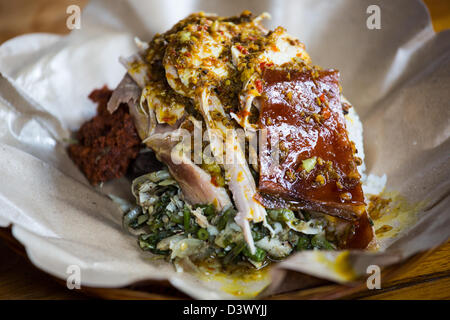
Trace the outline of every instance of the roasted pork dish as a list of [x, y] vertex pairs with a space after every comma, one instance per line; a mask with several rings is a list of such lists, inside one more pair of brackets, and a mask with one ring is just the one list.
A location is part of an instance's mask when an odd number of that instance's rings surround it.
[[[374, 245], [372, 223], [367, 214], [362, 185], [364, 165], [361, 123], [351, 104], [343, 97], [339, 71], [314, 65], [303, 44], [281, 27], [268, 31], [261, 23], [269, 14], [255, 16], [246, 11], [236, 17], [221, 17], [200, 12], [190, 15], [163, 34], [156, 34], [149, 43], [137, 40], [139, 50], [135, 55], [120, 60], [128, 71], [114, 92], [107, 92], [107, 112], [102, 111], [103, 116], [117, 121], [105, 120], [92, 135], [102, 139], [80, 137], [79, 142], [70, 147], [70, 153], [94, 184], [125, 174], [127, 165], [134, 174], [131, 191], [136, 200], [135, 204], [126, 205], [123, 221], [125, 227], [138, 236], [138, 243], [141, 249], [171, 260], [181, 269], [185, 266], [208, 262], [223, 266], [244, 265], [258, 269], [302, 250], [364, 249]], [[82, 143], [86, 140], [98, 141], [99, 149]], [[136, 151], [137, 136], [142, 144]], [[116, 159], [118, 155], [124, 156], [122, 162]], [[130, 118], [135, 127], [130, 130]], [[87, 127], [97, 128], [92, 122]]]

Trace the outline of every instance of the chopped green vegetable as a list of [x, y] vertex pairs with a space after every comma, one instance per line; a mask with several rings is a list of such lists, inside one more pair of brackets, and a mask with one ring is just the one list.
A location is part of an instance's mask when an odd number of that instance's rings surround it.
[[217, 257], [221, 258], [225, 257], [227, 253], [223, 250], [221, 250], [216, 253]]
[[304, 170], [308, 173], [315, 167], [317, 160], [316, 156], [305, 160], [302, 160], [302, 166]]
[[243, 241], [238, 243], [237, 243], [224, 258], [223, 263], [226, 265], [230, 263], [235, 260], [238, 256], [244, 249], [247, 246], [245, 242]]
[[184, 217], [177, 214], [177, 213], [170, 215], [170, 220], [175, 223], [178, 224], [183, 224], [184, 222]]
[[311, 245], [315, 248], [325, 250], [333, 250], [335, 249], [333, 245], [329, 242], [327, 241], [323, 235], [319, 235], [320, 234], [313, 236], [313, 238], [311, 240]]
[[193, 207], [193, 209], [201, 208], [203, 210], [203, 214], [206, 216], [212, 216], [216, 214], [215, 208], [213, 204], [198, 204]]
[[158, 183], [158, 185], [163, 186], [167, 186], [176, 184], [176, 181], [172, 179], [167, 179], [165, 180], [164, 180]]
[[307, 250], [312, 249], [311, 241], [310, 240], [308, 236], [300, 234], [298, 239], [296, 247], [297, 251]]
[[142, 212], [142, 208], [138, 206], [132, 207], [129, 211], [124, 214], [123, 219], [123, 225], [125, 228], [132, 227], [130, 228], [134, 228], [138, 227], [137, 220], [140, 214], [141, 216]]
[[295, 219], [295, 215], [294, 215], [293, 211], [290, 210], [285, 208], [281, 208], [279, 209], [275, 209], [267, 210], [270, 218], [275, 221], [281, 222], [285, 222], [290, 221]]
[[187, 31], [181, 31], [179, 34], [179, 38], [181, 43], [183, 43], [189, 41], [191, 36], [191, 33]]
[[247, 257], [253, 261], [257, 262], [261, 262], [265, 259], [266, 255], [266, 251], [265, 251], [262, 249], [257, 247], [254, 249], [256, 249], [254, 254], [251, 253], [247, 245], [243, 250], [243, 254]]
[[201, 165], [201, 168], [210, 174], [213, 179], [215, 184], [221, 187], [225, 185], [225, 179], [224, 179], [221, 167], [216, 163], [211, 161], [211, 160], [204, 159], [204, 161]]
[[203, 240], [207, 240], [209, 237], [209, 233], [206, 229], [202, 228], [201, 228], [197, 231], [197, 235], [198, 239]]
[[221, 174], [221, 170], [220, 166], [216, 163], [212, 162], [213, 163], [202, 163], [202, 165], [201, 165], [203, 169], [212, 175], [216, 175]]
[[231, 208], [226, 209], [222, 214], [217, 225], [217, 227], [220, 231], [224, 229], [228, 223], [230, 221], [233, 219], [237, 212], [236, 211], [233, 207], [229, 207]]
[[261, 232], [255, 228], [253, 228], [251, 232], [252, 236], [254, 241], [258, 241], [262, 239], [263, 237], [264, 239], [265, 234]]
[[160, 240], [168, 237], [172, 235], [172, 233], [166, 232], [162, 232], [158, 234], [144, 234], [139, 236], [138, 241], [140, 248], [145, 251], [149, 251], [155, 254], [167, 254], [170, 252], [163, 250], [159, 250], [156, 248], [157, 244]]
[[144, 214], [144, 215], [139, 216], [137, 220], [137, 226], [141, 226], [140, 225], [145, 223], [148, 220], [149, 216], [148, 214]]
[[216, 19], [216, 22], [215, 20], [211, 27], [211, 31], [216, 32], [217, 32], [219, 27], [219, 23]]
[[183, 216], [184, 230], [185, 228], [186, 232], [189, 232], [190, 228], [190, 219], [191, 213], [188, 207], [186, 205], [183, 210]]

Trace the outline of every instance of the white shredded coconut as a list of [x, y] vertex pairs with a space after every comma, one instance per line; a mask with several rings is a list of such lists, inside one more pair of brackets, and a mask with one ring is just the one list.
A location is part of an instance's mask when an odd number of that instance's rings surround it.
[[[363, 160], [363, 164], [357, 168], [361, 175], [361, 179], [362, 183], [363, 191], [367, 199], [367, 195], [376, 195], [382, 192], [387, 182], [387, 178], [385, 174], [382, 176], [377, 176], [373, 174], [366, 175], [365, 169], [366, 170], [364, 149], [363, 138], [363, 127], [359, 117], [354, 108], [354, 106], [348, 110], [348, 114], [345, 116], [346, 124], [348, 135], [350, 140], [354, 142], [356, 147], [358, 151], [357, 156]], [[344, 97], [342, 101], [348, 102]]]

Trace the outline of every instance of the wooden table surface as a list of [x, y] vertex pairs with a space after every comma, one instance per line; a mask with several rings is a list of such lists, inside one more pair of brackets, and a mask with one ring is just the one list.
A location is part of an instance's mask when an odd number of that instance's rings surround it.
[[[450, 241], [429, 254], [407, 271], [398, 274], [387, 282], [382, 282], [382, 289], [362, 292], [352, 297], [358, 299], [450, 299]], [[26, 259], [16, 254], [4, 243], [0, 240], [0, 299], [85, 299], [89, 297], [75, 290], [69, 290], [41, 271], [32, 266]], [[65, 22], [67, 17], [66, 9], [69, 4], [77, 4], [83, 7], [88, 0], [0, 0], [0, 43], [18, 35], [31, 32], [45, 32], [68, 33]], [[450, 0], [424, 0], [430, 10], [435, 30], [439, 31], [450, 28]], [[333, 290], [333, 285], [319, 287], [316, 291]], [[298, 298], [302, 297], [300, 292]]]

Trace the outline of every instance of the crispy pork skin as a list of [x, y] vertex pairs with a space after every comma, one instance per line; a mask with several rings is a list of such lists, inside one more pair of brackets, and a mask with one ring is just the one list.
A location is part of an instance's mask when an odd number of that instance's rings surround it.
[[264, 74], [265, 85], [260, 114], [260, 127], [267, 130], [267, 136], [263, 142], [263, 149], [260, 153], [260, 174], [258, 199], [267, 207], [275, 207], [286, 206], [323, 212], [355, 223], [355, 230], [365, 235], [355, 239], [353, 243], [371, 242], [371, 228], [364, 218], [360, 221], [361, 217], [367, 217], [365, 210], [364, 197], [357, 167], [359, 163], [354, 145], [348, 138], [342, 106], [338, 72], [334, 70], [321, 70], [315, 67], [305, 66], [296, 71], [266, 70]]

